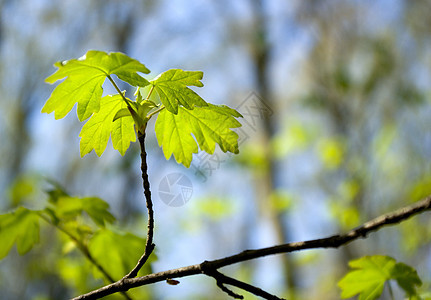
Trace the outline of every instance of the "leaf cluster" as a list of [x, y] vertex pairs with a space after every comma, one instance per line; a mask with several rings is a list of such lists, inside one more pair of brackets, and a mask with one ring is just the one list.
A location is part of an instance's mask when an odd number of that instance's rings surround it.
[[[148, 74], [150, 72], [144, 64], [121, 53], [109, 53], [91, 50], [80, 58], [56, 63], [57, 71], [45, 80], [50, 83], [63, 80], [54, 90], [42, 109], [44, 113], [54, 113], [56, 119], [65, 117], [77, 102], [77, 116], [80, 121], [88, 120], [80, 132], [80, 147], [81, 157], [94, 150], [99, 157], [105, 150], [110, 136], [114, 148], [124, 155], [131, 143], [136, 141], [136, 133], [141, 136], [145, 131], [148, 120], [158, 113], [155, 127], [157, 138], [167, 160], [173, 155], [177, 162], [189, 167], [191, 163], [193, 153], [197, 153], [199, 148], [210, 154], [214, 152], [217, 143], [224, 152], [238, 153], [238, 135], [231, 129], [242, 126], [237, 120], [241, 115], [236, 111], [224, 105], [215, 105], [205, 102], [191, 87], [202, 87], [203, 72], [197, 71], [186, 71], [179, 69], [172, 69], [162, 73], [149, 81], [138, 73]], [[128, 99], [114, 81], [112, 75], [136, 88], [135, 99]], [[113, 84], [118, 93], [114, 95], [103, 95], [103, 84], [107, 78]], [[157, 94], [155, 101], [149, 100], [154, 98], [151, 93]], [[145, 86], [148, 93], [143, 96]]]
[[[18, 252], [22, 255], [30, 251], [40, 240], [41, 225], [44, 223], [55, 227], [60, 234], [59, 240], [63, 241], [63, 250], [66, 255], [78, 250], [91, 262], [95, 278], [102, 278], [110, 282], [110, 278], [119, 279], [134, 266], [145, 243], [145, 239], [128, 232], [119, 232], [114, 225], [115, 217], [111, 214], [108, 203], [97, 197], [77, 197], [68, 195], [63, 189], [56, 187], [48, 192], [48, 200], [46, 206], [41, 210], [33, 210], [22, 207], [0, 216], [0, 259], [6, 257], [15, 244]], [[149, 264], [143, 271], [149, 272]]]

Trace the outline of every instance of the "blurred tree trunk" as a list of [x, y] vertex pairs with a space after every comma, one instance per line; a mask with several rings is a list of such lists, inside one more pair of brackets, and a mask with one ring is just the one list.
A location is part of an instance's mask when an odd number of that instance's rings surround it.
[[[261, 211], [268, 217], [275, 233], [276, 244], [291, 242], [289, 229], [283, 224], [287, 216], [285, 210], [282, 214], [271, 202], [271, 197], [275, 189], [275, 180], [277, 176], [277, 169], [275, 159], [271, 147], [271, 141], [275, 133], [275, 125], [277, 114], [270, 116], [265, 114], [263, 120], [263, 144], [266, 163], [261, 174], [257, 174], [258, 178], [256, 188]], [[254, 14], [254, 26], [251, 30], [252, 33], [251, 50], [254, 67], [255, 87], [259, 95], [268, 106], [274, 109], [277, 105], [273, 99], [269, 82], [270, 75], [269, 72], [269, 67], [271, 47], [268, 41], [267, 22], [262, 0], [253, 0], [251, 2]], [[281, 255], [280, 259], [282, 263], [282, 269], [286, 284], [287, 292], [289, 299], [295, 299], [297, 284], [297, 273], [295, 265], [291, 255]]]

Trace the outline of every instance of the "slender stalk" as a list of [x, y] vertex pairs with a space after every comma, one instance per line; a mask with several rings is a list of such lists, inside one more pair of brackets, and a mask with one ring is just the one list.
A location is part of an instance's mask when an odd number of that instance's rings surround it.
[[144, 253], [139, 260], [137, 264], [127, 275], [123, 277], [123, 280], [136, 277], [139, 271], [147, 261], [151, 254], [154, 249], [155, 245], [153, 242], [154, 226], [154, 215], [152, 205], [150, 186], [148, 176], [148, 168], [146, 158], [147, 154], [145, 148], [145, 129], [144, 132], [138, 137], [141, 149], [141, 167], [142, 177], [143, 181], [144, 193], [146, 200], [147, 211], [148, 213], [147, 238]]
[[161, 107], [151, 113], [147, 115], [148, 120], [149, 119], [154, 115], [158, 113], [164, 109], [165, 109], [165, 106], [161, 106]]
[[[149, 120], [152, 116], [158, 113], [164, 109], [165, 107], [162, 103], [161, 107], [151, 113], [147, 115], [147, 119]], [[145, 100], [149, 100], [150, 97], [153, 91], [155, 86], [153, 84], [152, 86]]]
[[146, 100], [150, 100], [149, 99], [153, 91], [155, 86], [153, 84], [147, 96], [144, 101]]
[[121, 94], [121, 96], [125, 102], [128, 107], [128, 108], [133, 110], [132, 106], [130, 105], [129, 101], [121, 91], [118, 86], [109, 74], [107, 77], [110, 81], [114, 87], [117, 91], [120, 96]]
[[[141, 128], [138, 132], [138, 139], [140, 144], [141, 150], [141, 167], [142, 177], [143, 181], [144, 193], [146, 200], [147, 211], [148, 213], [147, 238], [144, 252], [136, 265], [122, 280], [136, 277], [139, 271], [147, 261], [153, 251], [155, 247], [153, 242], [154, 226], [154, 217], [152, 205], [150, 186], [148, 176], [148, 168], [146, 158], [147, 154], [145, 148], [145, 132], [146, 126], [144, 126], [141, 133]], [[129, 110], [133, 110], [129, 102], [110, 75], [107, 75], [108, 78], [114, 87], [121, 96], [128, 106]], [[152, 93], [154, 89], [154, 84], [150, 90], [145, 100], [148, 100]], [[148, 117], [148, 119], [153, 115], [158, 112], [163, 108], [157, 110]]]

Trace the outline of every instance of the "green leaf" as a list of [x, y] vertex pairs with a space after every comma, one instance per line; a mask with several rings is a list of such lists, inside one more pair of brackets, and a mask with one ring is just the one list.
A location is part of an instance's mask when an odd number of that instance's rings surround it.
[[80, 121], [85, 120], [95, 112], [99, 111], [101, 98], [103, 92], [102, 85], [108, 75], [115, 74], [120, 79], [134, 86], [145, 86], [150, 83], [136, 72], [147, 73], [151, 72], [144, 65], [122, 53], [116, 52], [112, 53], [90, 50], [83, 57], [62, 62], [58, 62], [53, 65], [59, 69], [45, 80], [46, 82], [53, 83], [66, 77], [66, 79], [56, 87], [42, 109], [42, 113], [48, 113], [55, 112], [55, 118], [58, 119], [65, 117], [70, 111], [77, 102], [78, 104], [77, 113]]
[[18, 209], [13, 212], [2, 215], [0, 215], [0, 259], [4, 258], [8, 254], [14, 243], [16, 243], [18, 253], [22, 255], [28, 252], [35, 244], [39, 242], [39, 217], [38, 212], [29, 210], [20, 206]]
[[164, 154], [167, 160], [173, 154], [177, 162], [189, 167], [191, 163], [193, 153], [197, 153], [198, 147], [210, 154], [214, 152], [216, 142], [223, 152], [227, 152], [238, 153], [238, 135], [230, 129], [242, 126], [235, 118], [242, 115], [226, 106], [209, 105], [202, 107], [195, 107], [194, 110], [188, 110], [183, 107], [179, 107], [178, 114], [173, 114], [168, 111], [164, 110], [160, 112], [157, 118], [155, 126], [156, 135], [158, 140], [159, 146], [163, 147]]
[[120, 118], [125, 117], [131, 116], [131, 114], [129, 110], [129, 108], [121, 108], [123, 109], [118, 110], [113, 119], [113, 121], [115, 121]]
[[89, 119], [83, 127], [79, 135], [81, 137], [80, 146], [81, 157], [89, 153], [94, 149], [97, 155], [100, 156], [106, 148], [110, 135], [112, 139], [114, 149], [118, 150], [123, 156], [129, 147], [131, 142], [136, 141], [136, 135], [133, 127], [134, 123], [133, 119], [129, 117], [118, 118], [113, 122], [114, 118], [119, 111], [124, 108], [128, 107], [120, 95], [109, 95], [102, 98], [100, 110]]
[[141, 102], [136, 104], [138, 115], [143, 119], [145, 119], [147, 115], [153, 108], [157, 107], [157, 106], [153, 101], [145, 100]]
[[95, 223], [102, 227], [107, 223], [112, 223], [115, 221], [115, 217], [109, 212], [109, 204], [103, 200], [97, 197], [84, 197], [86, 198], [81, 198], [82, 206], [83, 211], [85, 211]]
[[177, 115], [179, 104], [190, 110], [194, 109], [194, 106], [207, 106], [206, 102], [201, 97], [188, 87], [189, 86], [203, 87], [201, 80], [203, 77], [203, 72], [197, 71], [185, 71], [178, 69], [171, 69], [159, 75], [157, 78], [150, 82], [159, 96], [162, 103], [168, 111]]
[[[109, 230], [103, 229], [96, 233], [89, 243], [89, 250], [93, 257], [95, 257], [102, 266], [114, 279], [118, 279], [125, 275], [134, 267], [145, 247], [145, 240], [130, 233], [121, 234]], [[95, 277], [103, 277], [101, 273], [95, 268]], [[148, 265], [145, 265], [144, 270], [149, 272]]]
[[397, 263], [392, 257], [376, 255], [377, 256], [366, 256], [350, 262], [349, 266], [355, 270], [350, 271], [344, 278], [340, 280], [338, 284], [342, 291], [341, 298], [349, 298], [359, 294], [359, 300], [370, 300], [377, 299], [382, 293], [385, 283], [391, 279], [396, 280], [399, 286], [410, 296], [416, 295], [416, 285], [420, 286], [422, 284], [420, 279], [414, 269], [402, 263]]
[[97, 197], [86, 197], [82, 198], [69, 196], [65, 194], [60, 194], [57, 196], [51, 197], [50, 200], [51, 205], [48, 210], [49, 214], [54, 217], [54, 221], [58, 220], [58, 222], [67, 222], [75, 219], [85, 211], [91, 219], [100, 227], [104, 227], [106, 223], [112, 223], [115, 221], [115, 217], [109, 212], [109, 204]]
[[154, 92], [154, 84], [150, 84], [144, 87], [138, 87], [135, 92], [134, 95], [136, 98], [136, 102], [139, 103], [144, 102], [142, 101], [147, 100], [151, 101], [157, 105], [161, 104], [160, 98], [157, 92]]
[[61, 279], [68, 283], [68, 286], [73, 287], [77, 293], [84, 293], [90, 289], [94, 288], [93, 283], [90, 279], [91, 277], [91, 270], [90, 264], [83, 255], [63, 255], [58, 257], [56, 261], [56, 268]]
[[55, 219], [59, 222], [65, 222], [74, 219], [79, 215], [81, 215], [82, 211], [82, 204], [81, 199], [77, 197], [73, 197], [65, 195], [60, 197], [56, 198], [55, 202], [50, 201], [55, 205], [49, 207], [49, 211], [51, 215], [55, 215]]
[[394, 268], [393, 273], [393, 277], [397, 282], [400, 287], [405, 291], [407, 295], [411, 296], [415, 296], [417, 294], [416, 289], [416, 285], [421, 287], [422, 283], [415, 269], [403, 263], [397, 263]]

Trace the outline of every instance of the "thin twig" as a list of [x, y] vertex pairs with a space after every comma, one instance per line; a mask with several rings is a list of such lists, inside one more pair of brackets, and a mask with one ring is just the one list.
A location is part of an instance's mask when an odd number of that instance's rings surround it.
[[225, 284], [232, 285], [249, 292], [257, 296], [259, 296], [265, 299], [272, 300], [283, 300], [283, 299], [269, 293], [257, 287], [225, 275], [216, 270], [214, 270], [205, 274], [214, 278], [216, 281], [218, 286], [225, 292], [230, 296], [236, 299], [243, 299], [244, 297], [233, 292], [225, 287]]
[[399, 209], [393, 212], [379, 216], [350, 231], [345, 234], [334, 235], [326, 238], [285, 244], [253, 250], [247, 250], [231, 256], [211, 261], [205, 261], [202, 263], [152, 274], [141, 277], [124, 279], [114, 283], [75, 298], [72, 300], [95, 299], [121, 291], [126, 291], [132, 288], [163, 281], [170, 278], [178, 278], [207, 273], [229, 265], [270, 255], [299, 251], [308, 249], [325, 248], [337, 248], [360, 238], [366, 238], [368, 234], [389, 225], [393, 225], [404, 221], [415, 215], [431, 209], [431, 195], [422, 200], [411, 205]]
[[144, 253], [139, 260], [137, 264], [127, 275], [122, 278], [125, 279], [136, 277], [139, 271], [143, 266], [146, 262], [154, 249], [155, 245], [153, 244], [154, 224], [154, 217], [152, 205], [150, 186], [148, 176], [148, 168], [146, 158], [147, 154], [145, 148], [145, 130], [138, 138], [140, 144], [141, 150], [141, 167], [142, 177], [143, 181], [144, 193], [146, 200], [147, 211], [148, 213], [147, 236], [145, 248]]
[[[141, 152], [141, 169], [143, 182], [144, 192], [148, 214], [147, 237], [144, 253], [139, 260], [135, 267], [126, 275], [122, 278], [124, 279], [136, 277], [139, 271], [143, 266], [146, 262], [153, 251], [155, 246], [152, 241], [153, 241], [154, 219], [152, 205], [150, 186], [148, 176], [148, 168], [146, 158], [147, 154], [145, 148], [145, 126], [142, 131], [138, 131], [138, 139], [140, 144]], [[110, 75], [107, 76], [107, 77], [126, 103], [130, 111], [133, 109], [129, 102]], [[146, 99], [149, 98], [154, 88], [153, 85]]]
[[234, 292], [226, 287], [223, 283], [223, 282], [216, 280], [216, 285], [224, 292], [229, 296], [235, 299], [244, 299], [244, 296], [241, 295]]
[[283, 253], [288, 253], [302, 250], [320, 248], [337, 248], [360, 238], [364, 238], [370, 233], [379, 229], [384, 226], [396, 224], [409, 218], [414, 215], [431, 209], [431, 195], [424, 199], [413, 204], [399, 209], [393, 212], [385, 214], [375, 218], [352, 230], [344, 234], [340, 234], [320, 239], [284, 244], [256, 250], [247, 250], [235, 255], [221, 259], [212, 261], [218, 268], [244, 261], [253, 259], [265, 256]]

